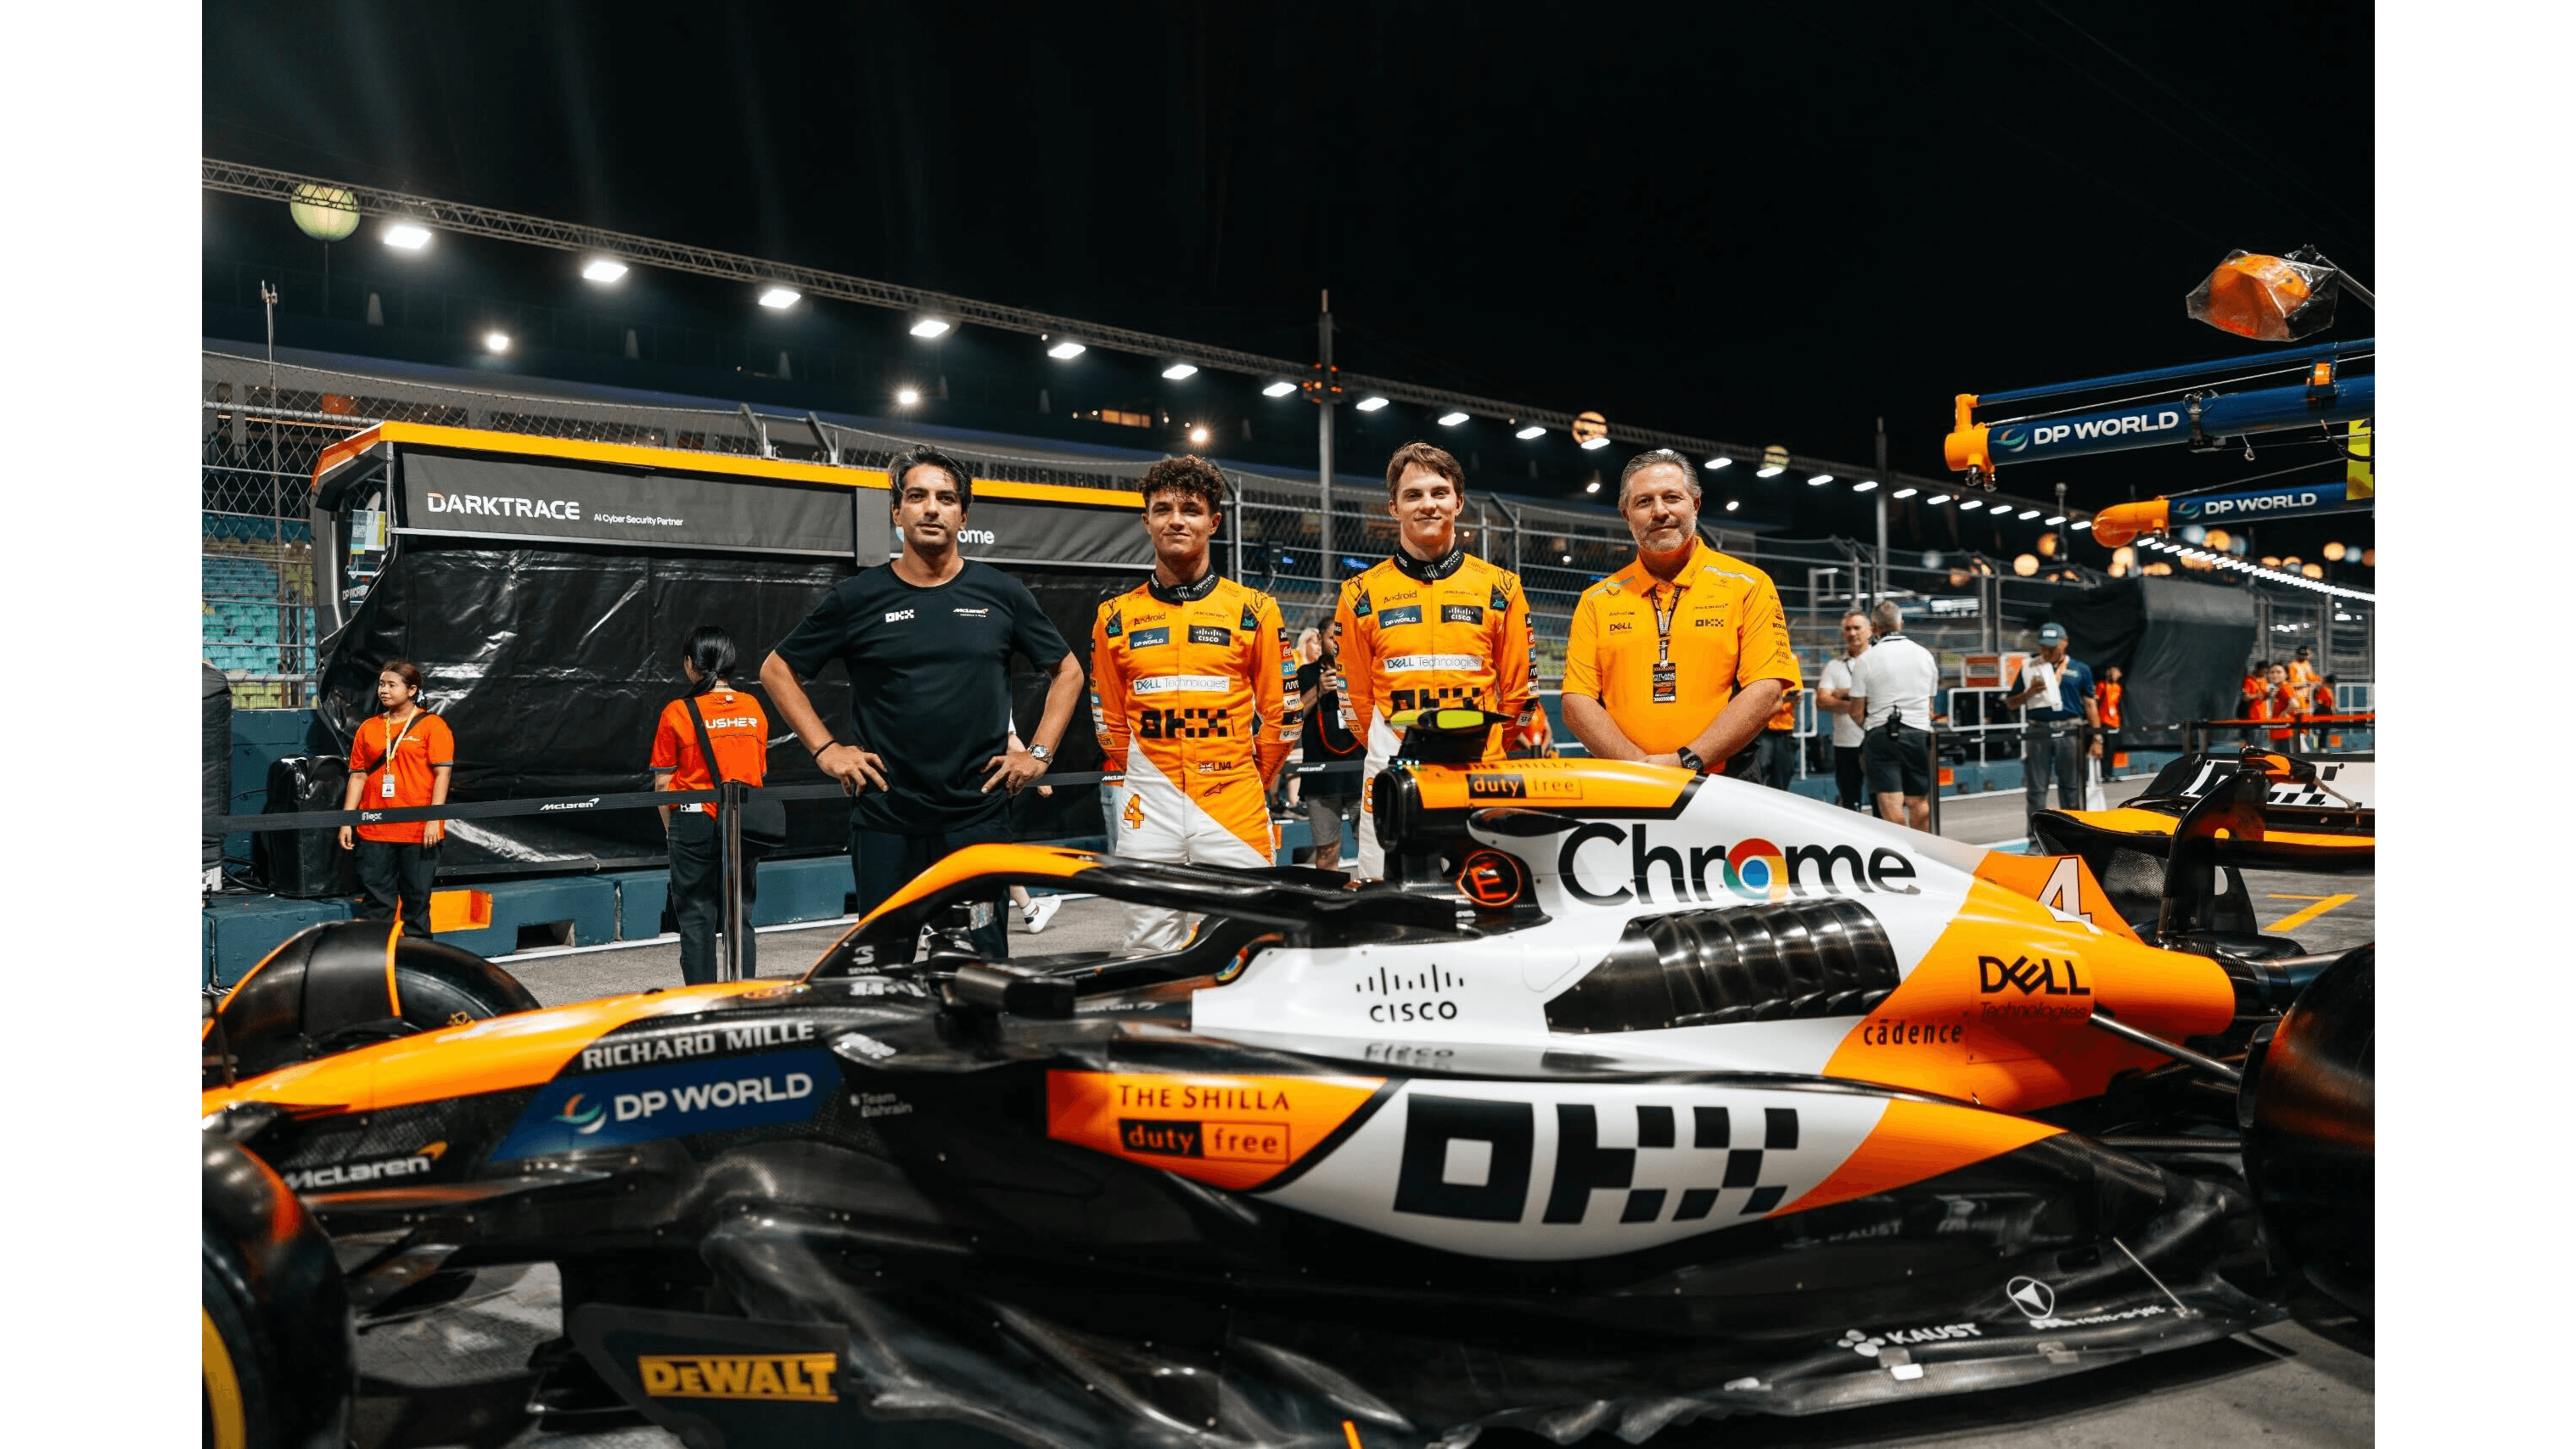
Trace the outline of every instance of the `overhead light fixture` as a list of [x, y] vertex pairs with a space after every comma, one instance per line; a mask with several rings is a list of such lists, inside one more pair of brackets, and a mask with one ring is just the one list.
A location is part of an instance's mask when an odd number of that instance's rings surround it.
[[2080, 520], [2069, 526], [2072, 531], [2083, 531], [2090, 530], [2093, 525], [2091, 520]]
[[1357, 410], [1363, 412], [1372, 412], [1388, 406], [1390, 400], [1385, 397], [1373, 395], [1360, 401], [1356, 405]]
[[1175, 362], [1162, 371], [1161, 376], [1169, 380], [1181, 380], [1193, 376], [1200, 370], [1196, 365], [1185, 362]]
[[1818, 473], [1807, 479], [1809, 486], [1822, 486], [1834, 482], [1834, 475], [1827, 473]]
[[424, 248], [431, 239], [432, 233], [426, 228], [411, 222], [396, 222], [388, 225], [382, 234], [385, 245], [399, 249], [416, 250]]
[[1926, 500], [1928, 506], [1941, 506], [1951, 501], [1952, 494], [1935, 494]]
[[899, 405], [907, 407], [916, 405], [920, 400], [920, 393], [916, 388], [906, 387], [898, 390], [897, 399]]
[[2065, 524], [2066, 520], [2065, 516], [2061, 515], [2049, 517], [2043, 521], [2047, 524], [2053, 526]]
[[1210, 434], [1209, 429], [1203, 425], [1193, 425], [1188, 432], [1189, 440], [1194, 444], [1204, 444], [1209, 440]]
[[2016, 515], [2017, 519], [2025, 521], [2040, 516], [2042, 510], [2035, 508], [2022, 511]]
[[909, 329], [910, 335], [920, 338], [934, 338], [942, 335], [951, 328], [951, 323], [937, 318], [925, 318], [918, 321]]
[[596, 283], [613, 283], [622, 278], [629, 269], [623, 262], [607, 257], [600, 257], [589, 260], [582, 269], [581, 276], [586, 280]]
[[495, 330], [486, 333], [483, 340], [488, 351], [498, 354], [507, 352], [511, 344], [508, 334]]
[[1443, 426], [1456, 426], [1468, 420], [1470, 415], [1463, 411], [1451, 411], [1440, 416], [1436, 421]]
[[1532, 424], [1516, 431], [1515, 437], [1522, 440], [1531, 440], [1544, 435], [1545, 429], [1541, 426]]
[[1068, 360], [1078, 356], [1087, 350], [1086, 345], [1071, 341], [1063, 341], [1053, 345], [1047, 350], [1047, 355], [1058, 360]]
[[1908, 499], [1918, 495], [1920, 490], [1910, 486], [1891, 493], [1891, 497], [1898, 500]]
[[1785, 471], [1785, 465], [1770, 465], [1757, 470], [1756, 477], [1766, 479], [1779, 475]]
[[1703, 465], [1707, 469], [1713, 471], [1732, 466], [1734, 460], [1724, 455], [1709, 458]]
[[1739, 507], [1739, 501], [1735, 500], [1729, 500], [1726, 505], [1726, 512], [1732, 512], [1737, 511]]
[[759, 305], [773, 310], [782, 310], [792, 306], [801, 299], [801, 294], [792, 289], [782, 286], [772, 286], [763, 290], [758, 298]]
[[1584, 491], [1588, 494], [1597, 494], [1600, 490], [1600, 483], [1597, 478], [1586, 482]]
[[1866, 493], [1876, 489], [1881, 485], [1875, 480], [1864, 480], [1853, 485], [1853, 492], [1858, 493]]
[[1263, 395], [1272, 398], [1284, 397], [1296, 391], [1296, 385], [1286, 381], [1275, 381], [1262, 389]]
[[1960, 512], [1972, 512], [1982, 510], [1986, 505], [1982, 500], [1974, 499], [1966, 499], [1959, 503]]
[[1584, 440], [1579, 446], [1584, 450], [1593, 450], [1608, 446], [1611, 440], [1605, 436], [1595, 436]]
[[1561, 562], [1571, 565], [1572, 559], [1570, 554], [1561, 555]]

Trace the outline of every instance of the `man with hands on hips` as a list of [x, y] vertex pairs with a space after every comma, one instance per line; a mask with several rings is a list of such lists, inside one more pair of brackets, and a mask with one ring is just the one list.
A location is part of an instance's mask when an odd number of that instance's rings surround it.
[[1633, 457], [1621, 473], [1618, 506], [1638, 547], [1637, 561], [1583, 592], [1571, 621], [1560, 701], [1567, 725], [1595, 757], [1741, 775], [1753, 765], [1755, 740], [1783, 699], [1804, 686], [1773, 583], [1758, 569], [1708, 547], [1697, 535], [1700, 484], [1692, 461], [1666, 448]]
[[[889, 464], [892, 519], [902, 541], [899, 557], [839, 583], [761, 666], [760, 677], [779, 713], [827, 774], [852, 793], [851, 854], [858, 912], [867, 913], [940, 858], [969, 844], [1008, 840], [1007, 798], [1044, 773], [1084, 691], [1082, 668], [1026, 586], [990, 566], [962, 559], [956, 543], [971, 504], [971, 475], [962, 464], [930, 447], [915, 447]], [[800, 684], [837, 657], [849, 670], [856, 744], [837, 742]], [[1016, 652], [1052, 676], [1044, 708], [1026, 749], [1013, 748], [1008, 659]], [[990, 960], [1009, 955], [999, 887], [990, 902], [975, 903], [972, 942]]]

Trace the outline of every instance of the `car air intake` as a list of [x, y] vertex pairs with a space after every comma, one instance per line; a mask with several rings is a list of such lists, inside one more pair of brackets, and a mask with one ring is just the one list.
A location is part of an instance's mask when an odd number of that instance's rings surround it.
[[1546, 1019], [1554, 1032], [1591, 1034], [1768, 1020], [1864, 1015], [1900, 982], [1894, 951], [1874, 915], [1854, 901], [1830, 898], [1689, 911], [1634, 919], [1608, 956], [1545, 1006]]

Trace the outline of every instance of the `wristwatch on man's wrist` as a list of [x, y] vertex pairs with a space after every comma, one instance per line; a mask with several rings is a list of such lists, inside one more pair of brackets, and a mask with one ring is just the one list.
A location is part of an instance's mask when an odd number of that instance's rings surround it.
[[1028, 746], [1027, 752], [1042, 763], [1051, 764], [1054, 757], [1054, 751], [1052, 747], [1041, 744]]
[[1682, 767], [1702, 776], [1707, 773], [1705, 763], [1687, 746], [1682, 746], [1674, 752], [1678, 761]]

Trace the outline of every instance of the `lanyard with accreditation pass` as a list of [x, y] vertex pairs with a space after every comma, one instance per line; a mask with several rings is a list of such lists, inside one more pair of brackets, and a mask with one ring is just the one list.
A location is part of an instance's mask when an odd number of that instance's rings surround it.
[[[1677, 703], [1677, 670], [1669, 655], [1670, 630], [1673, 614], [1677, 612], [1680, 586], [1675, 584], [1650, 592], [1650, 605], [1655, 611], [1657, 634], [1657, 656], [1651, 674], [1653, 704]], [[1670, 599], [1669, 607], [1665, 601], [1668, 594]]]
[[399, 746], [418, 722], [424, 712], [417, 711], [405, 722], [401, 735], [393, 735], [390, 718], [383, 720], [383, 727], [389, 738], [382, 760], [382, 781], [380, 791], [381, 798], [389, 800], [396, 798], [395, 754]]

